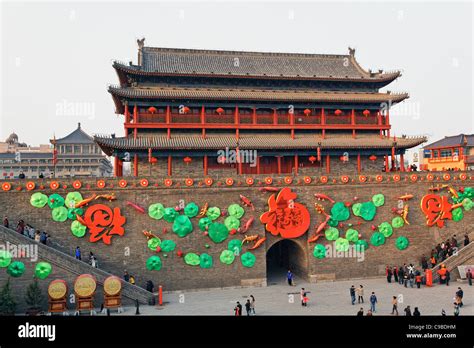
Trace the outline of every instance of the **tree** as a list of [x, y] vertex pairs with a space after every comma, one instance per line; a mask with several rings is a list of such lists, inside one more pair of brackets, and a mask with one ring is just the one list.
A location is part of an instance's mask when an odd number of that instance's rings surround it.
[[15, 302], [11, 292], [10, 282], [10, 278], [8, 278], [7, 282], [2, 288], [0, 291], [0, 314], [3, 315], [14, 315], [15, 313], [17, 303]]
[[43, 300], [43, 296], [41, 290], [40, 286], [39, 288], [38, 280], [35, 278], [33, 282], [28, 286], [25, 298], [26, 303], [33, 309], [37, 309], [41, 308], [41, 304]]

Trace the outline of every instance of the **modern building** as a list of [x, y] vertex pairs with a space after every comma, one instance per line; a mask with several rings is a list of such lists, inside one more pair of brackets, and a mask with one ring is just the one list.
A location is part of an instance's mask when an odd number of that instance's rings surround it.
[[18, 178], [22, 171], [26, 178], [38, 178], [42, 172], [46, 177], [53, 169], [53, 148], [49, 145], [40, 145], [36, 147], [29, 146], [25, 143], [20, 143], [17, 134], [13, 133], [3, 142], [0, 142], [0, 178], [9, 179]]
[[434, 171], [455, 170], [474, 170], [474, 134], [461, 134], [453, 136], [448, 136], [423, 147], [423, 155], [421, 167], [422, 170]]
[[111, 176], [113, 172], [113, 168], [111, 163], [102, 152], [98, 145], [94, 142], [93, 138], [83, 131], [79, 122], [78, 128], [68, 135], [62, 138], [50, 140], [51, 144], [55, 147], [57, 154], [56, 164], [54, 169], [56, 177], [77, 177], [81, 176], [92, 177], [104, 177]]
[[244, 52], [179, 49], [146, 47], [143, 39], [138, 41], [138, 61], [137, 65], [114, 62], [113, 66], [118, 75], [119, 85], [109, 87], [118, 114], [124, 115], [124, 137], [95, 136], [95, 140], [107, 155], [115, 156], [115, 174], [121, 177], [123, 161], [131, 161], [133, 175], [188, 176], [192, 175], [261, 174], [303, 173], [312, 174], [324, 173], [404, 170], [404, 151], [427, 141], [424, 137], [394, 137], [390, 135], [391, 128], [389, 111], [392, 106], [408, 98], [408, 93], [378, 92], [401, 75], [399, 71], [389, 72], [364, 70], [355, 59], [355, 50], [350, 48], [347, 55]]

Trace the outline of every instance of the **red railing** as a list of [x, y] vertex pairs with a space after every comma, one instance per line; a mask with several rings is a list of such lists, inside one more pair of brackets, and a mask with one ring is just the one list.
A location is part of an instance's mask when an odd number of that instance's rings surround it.
[[351, 116], [339, 116], [331, 115], [326, 117], [326, 124], [351, 124]]
[[377, 117], [375, 116], [355, 116], [355, 123], [358, 124], [370, 124], [377, 125]]

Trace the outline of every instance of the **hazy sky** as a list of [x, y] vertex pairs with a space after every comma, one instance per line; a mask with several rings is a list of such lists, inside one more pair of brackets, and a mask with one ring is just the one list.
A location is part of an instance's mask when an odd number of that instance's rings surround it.
[[356, 58], [364, 68], [402, 69], [403, 76], [386, 88], [392, 91], [408, 91], [411, 98], [392, 110], [393, 134], [428, 134], [433, 141], [445, 135], [474, 132], [473, 100], [473, 4], [468, 2], [456, 3], [449, 1], [432, 3], [383, 2], [301, 2], [288, 1], [255, 3], [185, 2], [86, 2], [15, 2], [3, 2], [1, 9], [1, 44], [0, 139], [4, 139], [13, 131], [18, 133], [21, 141], [31, 144], [47, 143], [54, 133], [59, 137], [66, 135], [80, 122], [88, 133], [123, 133], [123, 117], [115, 115], [113, 101], [106, 89], [108, 84], [119, 83], [111, 64], [114, 59], [136, 62], [137, 48], [136, 39], [145, 36], [147, 46], [288, 52], [346, 54], [348, 45], [356, 48]]

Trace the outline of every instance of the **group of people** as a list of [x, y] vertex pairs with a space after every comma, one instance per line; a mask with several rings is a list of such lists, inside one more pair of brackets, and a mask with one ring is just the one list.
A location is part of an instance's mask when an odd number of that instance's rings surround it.
[[125, 270], [124, 273], [123, 278], [125, 281], [130, 283], [130, 284], [134, 285], [136, 284], [135, 277], [133, 275], [129, 274], [127, 270]]
[[[458, 242], [455, 234], [453, 237], [449, 239], [442, 243], [438, 243], [435, 248], [432, 249], [430, 254], [429, 263], [427, 259], [423, 256], [421, 262], [423, 269], [428, 269], [429, 265], [433, 268], [438, 264], [444, 261], [449, 257], [456, 253], [462, 246]], [[469, 236], [466, 234], [464, 237], [463, 246], [467, 246], [470, 242]]]
[[[98, 261], [96, 257], [91, 250], [89, 253], [88, 263], [94, 268], [98, 268]], [[77, 246], [75, 250], [75, 258], [82, 261], [82, 254], [81, 250], [79, 246]]]
[[[26, 224], [24, 220], [20, 219], [17, 224], [15, 230], [19, 233], [31, 239], [34, 239], [36, 242], [41, 243], [46, 245], [49, 237], [51, 237], [45, 231], [41, 231], [37, 230], [29, 224]], [[6, 215], [3, 220], [3, 226], [7, 228], [11, 228], [14, 226], [11, 226], [9, 220]]]
[[[255, 297], [252, 295], [250, 295], [245, 304], [245, 308], [247, 316], [254, 315], [256, 315], [255, 308]], [[243, 307], [239, 301], [237, 301], [235, 306], [234, 309], [234, 315], [237, 316], [242, 316]]]
[[[404, 310], [405, 314], [405, 316], [421, 316], [421, 312], [419, 311], [418, 307], [415, 307], [413, 313], [412, 313], [410, 305], [407, 305]], [[398, 300], [397, 296], [393, 296], [392, 301], [392, 310], [391, 314], [394, 315], [399, 315], [398, 308]]]
[[391, 266], [387, 265], [385, 270], [387, 281], [388, 283], [392, 283], [392, 279], [396, 283], [405, 286], [403, 287], [408, 287], [409, 284], [412, 289], [415, 284], [417, 288], [420, 288], [424, 281], [421, 271], [417, 270], [414, 265], [410, 263], [409, 265], [405, 264], [399, 267], [395, 266]]

